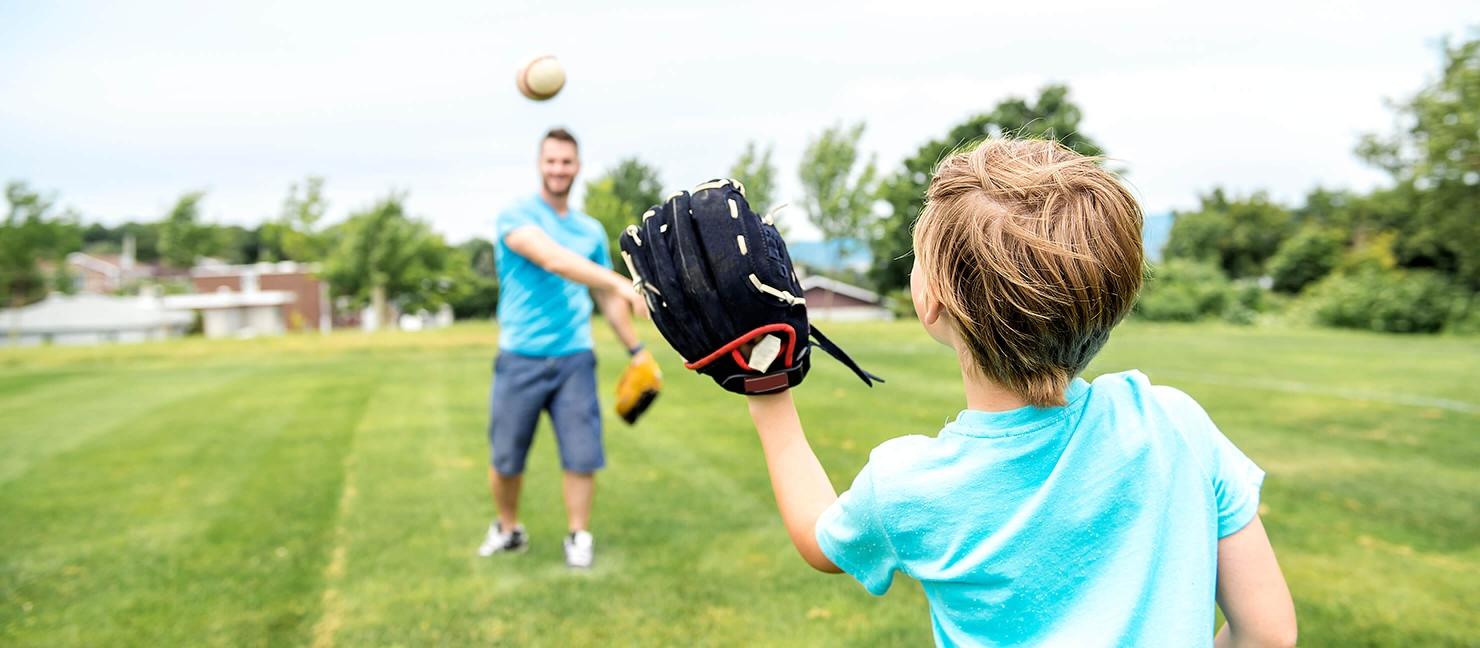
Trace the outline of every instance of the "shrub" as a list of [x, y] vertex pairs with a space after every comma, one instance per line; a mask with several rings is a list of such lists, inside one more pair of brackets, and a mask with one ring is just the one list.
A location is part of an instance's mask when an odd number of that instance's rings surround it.
[[1329, 326], [1398, 333], [1432, 333], [1440, 331], [1451, 318], [1461, 321], [1464, 314], [1456, 311], [1468, 297], [1440, 273], [1427, 270], [1380, 270], [1368, 266], [1356, 273], [1332, 275], [1314, 285], [1307, 293], [1316, 321]]
[[1266, 309], [1269, 292], [1260, 287], [1257, 282], [1248, 280], [1240, 280], [1232, 284], [1229, 288], [1229, 298], [1220, 315], [1227, 322], [1243, 325], [1253, 324], [1260, 313]]
[[1193, 321], [1212, 316], [1222, 316], [1229, 305], [1237, 303], [1237, 296], [1231, 283], [1218, 267], [1209, 262], [1184, 259], [1171, 259], [1152, 267], [1134, 311], [1138, 318], [1155, 321]]
[[1297, 293], [1307, 286], [1327, 275], [1340, 263], [1345, 245], [1344, 236], [1339, 232], [1317, 226], [1308, 226], [1282, 243], [1268, 263], [1267, 269], [1272, 281], [1272, 289], [1287, 293]]

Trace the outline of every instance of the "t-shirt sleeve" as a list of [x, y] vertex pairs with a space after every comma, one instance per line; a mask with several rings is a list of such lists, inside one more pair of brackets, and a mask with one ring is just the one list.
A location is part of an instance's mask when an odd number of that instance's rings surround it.
[[1173, 412], [1184, 428], [1189, 444], [1200, 454], [1198, 458], [1206, 468], [1212, 483], [1217, 510], [1218, 538], [1224, 538], [1244, 528], [1257, 515], [1261, 488], [1266, 473], [1225, 436], [1199, 404], [1187, 394], [1173, 388], [1158, 386], [1157, 391], [1161, 401]]
[[879, 503], [873, 484], [871, 468], [866, 465], [856, 478], [851, 488], [845, 492], [819, 517], [815, 529], [815, 536], [822, 551], [833, 563], [860, 582], [870, 594], [882, 595], [890, 588], [895, 570], [900, 569], [899, 561], [893, 546], [880, 521]]
[[1212, 476], [1214, 491], [1218, 508], [1218, 538], [1224, 538], [1244, 528], [1257, 514], [1262, 483], [1266, 474], [1211, 423], [1208, 427], [1212, 437], [1214, 471]]
[[508, 234], [519, 227], [527, 225], [539, 226], [534, 216], [529, 210], [516, 206], [505, 210], [498, 214], [495, 220], [496, 238], [501, 241]]

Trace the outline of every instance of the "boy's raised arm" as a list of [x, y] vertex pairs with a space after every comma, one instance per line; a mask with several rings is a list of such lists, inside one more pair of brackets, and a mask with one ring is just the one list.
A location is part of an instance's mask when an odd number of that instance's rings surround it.
[[781, 517], [795, 546], [809, 565], [823, 572], [838, 573], [842, 571], [818, 547], [814, 529], [818, 518], [837, 498], [837, 494], [806, 439], [789, 390], [773, 394], [748, 396], [749, 410], [761, 441]]
[[1256, 515], [1244, 528], [1218, 541], [1217, 585], [1217, 602], [1228, 622], [1217, 634], [1215, 644], [1217, 648], [1295, 646], [1297, 633], [1296, 618], [1291, 596], [1260, 518]]

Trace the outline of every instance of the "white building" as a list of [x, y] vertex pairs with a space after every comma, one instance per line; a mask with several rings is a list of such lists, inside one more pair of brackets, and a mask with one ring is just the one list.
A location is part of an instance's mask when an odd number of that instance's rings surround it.
[[295, 294], [288, 291], [258, 291], [253, 284], [250, 291], [238, 292], [221, 286], [217, 292], [166, 296], [163, 301], [166, 307], [174, 310], [199, 311], [202, 317], [203, 333], [207, 338], [248, 337], [282, 335], [287, 328], [283, 314], [283, 307], [294, 302]]
[[43, 344], [86, 345], [108, 342], [137, 342], [183, 336], [194, 322], [191, 313], [168, 309], [160, 298], [152, 296], [123, 297], [89, 294], [70, 295], [54, 294], [40, 302], [19, 308], [0, 310], [0, 346], [34, 346]]

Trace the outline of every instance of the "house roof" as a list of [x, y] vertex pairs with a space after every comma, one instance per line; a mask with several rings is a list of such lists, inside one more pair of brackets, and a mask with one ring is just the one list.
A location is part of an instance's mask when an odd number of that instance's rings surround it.
[[212, 293], [188, 294], [164, 296], [165, 307], [170, 309], [203, 310], [264, 306], [279, 306], [294, 302], [296, 298], [295, 293], [288, 291], [269, 291], [239, 292], [225, 290]]
[[881, 300], [878, 294], [863, 288], [818, 275], [813, 275], [802, 278], [801, 283], [803, 291], [818, 289], [828, 290], [835, 293], [874, 304], [879, 304]]
[[193, 315], [187, 312], [168, 310], [158, 299], [150, 297], [119, 297], [89, 294], [70, 295], [54, 294], [40, 302], [16, 309], [0, 310], [0, 330], [15, 330], [21, 333], [35, 333], [144, 330], [170, 326], [184, 326], [193, 322]]
[[115, 277], [121, 274], [122, 269], [117, 256], [105, 257], [101, 255], [91, 255], [80, 252], [73, 252], [68, 254], [66, 258], [68, 263], [91, 271]]
[[223, 263], [218, 260], [204, 260], [190, 270], [190, 274], [194, 277], [223, 277], [238, 276], [246, 274], [268, 275], [279, 274], [305, 274], [318, 272], [321, 268], [319, 263], [300, 263], [292, 261], [283, 261], [274, 263], [264, 262], [252, 264], [229, 264]]

